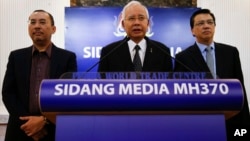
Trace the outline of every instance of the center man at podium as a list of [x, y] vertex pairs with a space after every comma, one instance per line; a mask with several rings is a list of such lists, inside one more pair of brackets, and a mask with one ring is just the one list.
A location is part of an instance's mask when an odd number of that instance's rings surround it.
[[102, 49], [101, 54], [100, 63], [98, 69], [99, 72], [131, 72], [135, 71], [136, 72], [172, 72], [172, 59], [170, 55], [170, 51], [168, 47], [161, 43], [150, 39], [146, 35], [150, 24], [149, 17], [149, 13], [146, 7], [137, 1], [131, 1], [123, 8], [122, 13], [122, 20], [121, 18], [122, 25], [128, 36], [122, 40], [114, 42], [106, 46]]

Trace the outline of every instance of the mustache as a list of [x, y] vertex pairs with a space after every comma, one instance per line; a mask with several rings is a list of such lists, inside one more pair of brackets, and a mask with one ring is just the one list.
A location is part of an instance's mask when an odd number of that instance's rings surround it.
[[33, 31], [33, 34], [43, 34], [43, 32], [41, 31]]

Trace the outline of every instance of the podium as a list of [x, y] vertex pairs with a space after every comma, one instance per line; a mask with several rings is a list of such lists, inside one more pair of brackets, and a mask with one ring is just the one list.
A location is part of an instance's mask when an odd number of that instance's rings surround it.
[[[41, 83], [40, 98], [40, 107], [43, 113], [47, 118], [56, 123], [56, 141], [67, 141], [69, 140], [78, 141], [164, 141], [168, 140], [172, 141], [184, 141], [188, 140], [197, 141], [226, 141], [226, 135], [225, 120], [237, 114], [242, 107], [243, 101], [243, 92], [241, 84], [238, 80], [232, 79], [190, 79], [190, 76], [200, 77], [202, 75], [181, 75], [189, 78], [183, 79], [175, 79], [174, 75], [181, 76], [178, 74], [158, 74], [146, 73], [142, 79], [126, 79], [127, 75], [131, 78], [131, 74], [105, 74], [105, 79], [101, 79], [104, 75], [90, 74], [85, 78], [86, 74], [72, 73], [61, 79], [55, 79], [45, 80]], [[164, 77], [172, 76], [169, 80]]]

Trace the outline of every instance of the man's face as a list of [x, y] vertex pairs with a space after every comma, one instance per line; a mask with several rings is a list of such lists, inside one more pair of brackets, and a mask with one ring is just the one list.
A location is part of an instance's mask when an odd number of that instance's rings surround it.
[[47, 44], [49, 42], [50, 42], [52, 34], [55, 32], [56, 28], [51, 23], [51, 21], [48, 14], [44, 12], [35, 12], [31, 14], [29, 18], [29, 23], [28, 27], [29, 33], [30, 36], [33, 41], [34, 44], [42, 44], [40, 45]]
[[194, 26], [192, 30], [193, 35], [194, 35], [199, 43], [210, 44], [213, 40], [213, 38], [215, 30], [215, 24], [211, 15], [207, 14], [200, 14], [196, 16], [195, 15], [194, 22]]
[[142, 40], [144, 38], [147, 31], [148, 30], [149, 22], [146, 12], [143, 6], [139, 5], [132, 5], [126, 9], [125, 14], [124, 20], [122, 22], [123, 27], [127, 34], [134, 42], [138, 42]]

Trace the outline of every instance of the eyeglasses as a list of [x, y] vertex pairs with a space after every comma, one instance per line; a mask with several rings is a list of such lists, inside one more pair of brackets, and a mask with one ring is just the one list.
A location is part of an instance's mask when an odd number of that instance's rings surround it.
[[135, 17], [130, 17], [125, 19], [128, 20], [130, 22], [134, 22], [138, 19], [138, 21], [142, 22], [143, 21], [146, 19], [147, 19], [147, 18], [143, 16], [139, 16], [138, 18]]
[[209, 20], [205, 21], [197, 21], [199, 22], [195, 23], [195, 26], [201, 26], [205, 25], [205, 23], [209, 25], [214, 25], [214, 21], [212, 20]]

